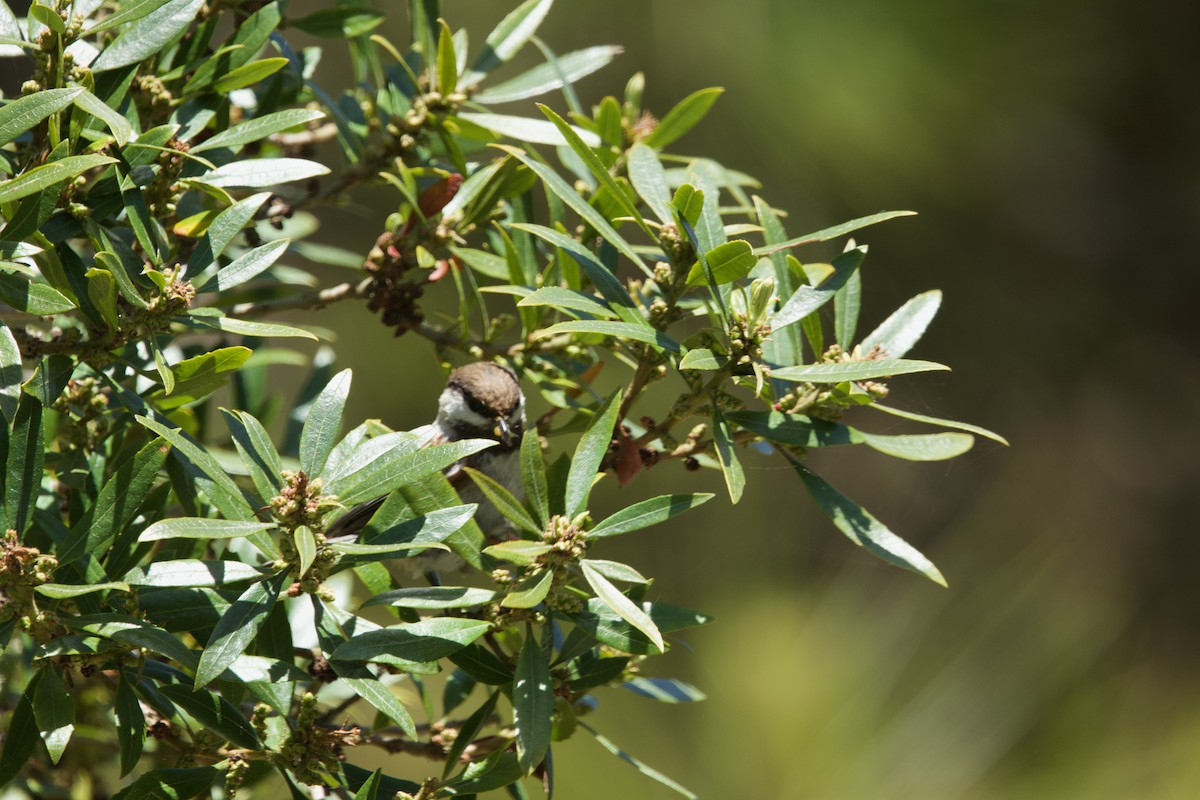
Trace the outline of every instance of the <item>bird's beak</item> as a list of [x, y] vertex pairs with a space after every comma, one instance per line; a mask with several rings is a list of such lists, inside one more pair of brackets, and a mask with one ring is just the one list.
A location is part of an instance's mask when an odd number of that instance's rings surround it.
[[506, 447], [511, 447], [515, 442], [515, 435], [506, 419], [500, 417], [496, 422], [493, 432], [494, 436]]

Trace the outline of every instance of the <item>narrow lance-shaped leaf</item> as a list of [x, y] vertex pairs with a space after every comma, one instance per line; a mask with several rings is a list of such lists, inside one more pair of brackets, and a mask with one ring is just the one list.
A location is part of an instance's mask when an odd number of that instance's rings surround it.
[[487, 106], [511, 102], [541, 95], [574, 82], [604, 67], [624, 50], [618, 46], [602, 45], [583, 49], [559, 56], [554, 64], [548, 63], [542, 64], [502, 83], [490, 85], [473, 95], [473, 100]]
[[656, 149], [661, 149], [684, 135], [701, 121], [724, 90], [720, 88], [708, 88], [694, 93], [683, 99], [666, 114], [652, 132], [643, 140], [646, 146]]
[[195, 685], [200, 688], [215, 679], [243, 653], [272, 609], [287, 577], [286, 573], [281, 573], [274, 578], [256, 583], [246, 590], [221, 618], [216, 625], [202, 654], [196, 671]]
[[542, 104], [537, 104], [538, 108], [556, 127], [562, 134], [568, 145], [583, 161], [591, 173], [622, 209], [629, 216], [651, 237], [655, 236], [654, 231], [648, 226], [634, 202], [629, 197], [589, 146], [584, 142], [575, 129], [550, 108]]
[[91, 65], [93, 72], [101, 72], [131, 65], [144, 61], [161, 50], [170, 42], [181, 36], [194, 20], [205, 0], [170, 0], [152, 14], [136, 19], [115, 40], [108, 44]]
[[525, 640], [519, 655], [513, 681], [513, 704], [517, 754], [522, 771], [528, 775], [543, 759], [549, 746], [552, 729], [555, 699], [549, 667], [546, 657], [531, 627], [527, 626]]
[[503, 516], [521, 529], [536, 536], [542, 532], [542, 528], [529, 514], [517, 499], [501, 484], [484, 473], [465, 466], [464, 471], [476, 485], [483, 494]]
[[16, 275], [0, 273], [0, 300], [20, 311], [37, 316], [47, 316], [70, 311], [77, 306], [73, 301], [53, 287], [44, 283], [30, 281]]
[[24, 693], [17, 696], [15, 708], [9, 718], [3, 745], [3, 752], [0, 756], [0, 785], [5, 785], [27, 766], [30, 757], [33, 753], [39, 732], [30, 698], [36, 693], [37, 684], [40, 683], [43, 673], [39, 670], [34, 675]]
[[0, 321], [0, 413], [3, 417], [3, 424], [11, 424], [16, 412], [21, 395], [21, 386], [23, 378], [23, 363], [19, 347], [11, 331], [4, 323]]
[[782, 250], [808, 244], [822, 242], [837, 238], [862, 228], [895, 218], [907, 216], [914, 216], [917, 212], [907, 211], [880, 212], [880, 213], [859, 218], [779, 243], [762, 247], [755, 250], [756, 255], [767, 255]]
[[1008, 441], [1003, 437], [985, 428], [967, 423], [933, 417], [895, 408], [882, 406], [877, 403], [873, 403], [867, 407], [898, 417], [928, 424], [960, 430], [976, 434], [992, 440], [1004, 445], [1008, 445]]
[[664, 495], [642, 501], [613, 514], [600, 522], [588, 532], [588, 539], [593, 539], [623, 534], [662, 523], [686, 511], [704, 504], [716, 495], [710, 493]]
[[135, 768], [142, 753], [146, 729], [145, 718], [140, 705], [129, 683], [124, 670], [121, 670], [115, 700], [115, 709], [117, 720], [117, 737], [120, 750], [120, 774], [122, 778]]
[[75, 727], [75, 710], [73, 700], [56, 668], [48, 668], [38, 683], [32, 697], [32, 706], [38, 729], [49, 753], [52, 765], [58, 763]]
[[876, 359], [868, 360], [813, 364], [804, 366], [789, 367], [772, 370], [771, 377], [778, 379], [796, 382], [819, 383], [838, 383], [844, 381], [854, 381], [871, 380], [899, 375], [930, 371], [950, 370], [947, 366], [934, 362], [903, 359]]
[[604, 320], [573, 320], [557, 323], [537, 333], [535, 338], [544, 338], [563, 333], [591, 333], [648, 343], [660, 352], [678, 353], [682, 351], [682, 346], [669, 336], [648, 326], [624, 322]]
[[918, 573], [945, 587], [946, 582], [939, 570], [922, 554], [890, 530], [858, 504], [843, 495], [828, 483], [803, 465], [793, 461], [792, 465], [819, 507], [850, 540], [887, 562]]
[[642, 774], [671, 789], [689, 800], [699, 800], [699, 796], [651, 767], [644, 762], [623, 750], [610, 740], [585, 723], [578, 723], [593, 736], [599, 744], [611, 753], [631, 765]]
[[349, 368], [334, 376], [313, 402], [303, 425], [299, 446], [299, 455], [302, 469], [312, 479], [320, 476], [340, 434], [345, 407], [351, 383], [352, 373]]
[[90, 92], [83, 90], [74, 100], [76, 106], [102, 122], [111, 132], [118, 145], [123, 146], [129, 141], [132, 135], [132, 126], [123, 116]]
[[40, 490], [45, 451], [43, 433], [43, 407], [34, 397], [22, 393], [7, 440], [6, 479], [4, 486], [4, 510], [8, 528], [22, 534], [33, 510]]
[[541, 525], [545, 525], [549, 519], [549, 493], [539, 438], [536, 429], [530, 429], [524, 433], [521, 444], [520, 458], [522, 477], [526, 496], [536, 518]]
[[865, 256], [865, 248], [856, 248], [835, 258], [832, 265], [834, 272], [817, 286], [800, 285], [769, 321], [773, 331], [777, 331], [807, 317], [833, 298], [859, 268]]
[[307, 159], [279, 157], [280, 158], [259, 158], [232, 162], [192, 179], [197, 182], [222, 188], [231, 187], [246, 187], [257, 188], [304, 180], [330, 173], [329, 167]]
[[630, 180], [638, 194], [653, 212], [660, 222], [664, 224], [673, 223], [674, 219], [671, 209], [671, 194], [664, 169], [653, 148], [639, 142], [630, 147], [628, 158], [628, 169]]
[[548, 595], [553, 583], [553, 573], [550, 569], [529, 575], [511, 587], [501, 602], [501, 606], [508, 608], [533, 608], [543, 602]]
[[329, 656], [330, 660], [351, 661], [374, 661], [402, 666], [417, 663], [433, 662], [445, 657], [467, 645], [487, 631], [491, 626], [487, 621], [440, 617], [370, 631], [354, 636], [336, 648]]
[[862, 286], [862, 272], [861, 268], [851, 274], [843, 287], [836, 293], [834, 303], [834, 324], [837, 343], [846, 351], [851, 351], [861, 308]]
[[613, 584], [585, 560], [580, 566], [585, 578], [600, 600], [619, 616], [647, 637], [661, 653], [666, 651], [661, 632], [649, 615], [627, 597]]
[[75, 177], [94, 168], [113, 163], [117, 160], [103, 155], [90, 154], [84, 155], [68, 156], [33, 168], [10, 180], [0, 183], [0, 203], [8, 203], [37, 193], [48, 187]]
[[974, 437], [966, 433], [947, 433], [887, 435], [869, 433], [860, 431], [859, 434], [868, 446], [878, 451], [894, 457], [916, 461], [936, 461], [954, 458], [970, 450], [974, 442]]
[[492, 70], [511, 59], [534, 34], [553, 4], [553, 0], [527, 0], [505, 17], [489, 34], [479, 55], [462, 77], [460, 83], [464, 87], [472, 87]]
[[0, 146], [7, 144], [31, 129], [49, 116], [70, 106], [85, 90], [79, 87], [71, 88], [47, 89], [14, 99], [0, 108]]
[[250, 119], [233, 126], [192, 147], [190, 152], [194, 153], [221, 148], [236, 148], [281, 132], [325, 117], [325, 112], [315, 109], [286, 109]]
[[597, 409], [592, 421], [583, 435], [575, 451], [567, 476], [565, 497], [566, 517], [573, 518], [586, 509], [592, 486], [604, 457], [608, 451], [617, 421], [623, 394], [619, 390], [603, 405]]
[[890, 358], [900, 358], [906, 355], [919, 340], [938, 311], [942, 298], [941, 291], [932, 290], [918, 295], [909, 300], [892, 314], [862, 341], [861, 346], [864, 351], [868, 351], [877, 346]]
[[744, 471], [737, 457], [734, 447], [734, 443], [727, 420], [719, 409], [715, 409], [712, 427], [714, 445], [732, 503], [736, 504], [740, 499], [743, 493], [745, 485], [745, 478]]
[[279, 259], [288, 248], [291, 239], [281, 238], [257, 247], [244, 253], [229, 264], [216, 272], [198, 291], [225, 291], [249, 281], [269, 268]]
[[541, 179], [547, 190], [551, 191], [573, 210], [604, 239], [636, 265], [644, 274], [651, 275], [650, 270], [628, 242], [616, 231], [608, 221], [562, 178], [548, 166], [536, 160], [520, 149], [503, 146], [498, 147], [519, 159]]

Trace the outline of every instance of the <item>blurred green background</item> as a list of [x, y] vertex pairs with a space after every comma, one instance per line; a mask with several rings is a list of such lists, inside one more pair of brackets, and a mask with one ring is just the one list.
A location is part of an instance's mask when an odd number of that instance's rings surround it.
[[[867, 452], [814, 452], [812, 465], [931, 557], [948, 577], [949, 590], [885, 566], [851, 545], [809, 503], [789, 469], [747, 453], [749, 491], [736, 509], [718, 499], [697, 514], [605, 550], [657, 578], [651, 593], [718, 616], [650, 670], [691, 681], [710, 695], [701, 705], [667, 707], [622, 691], [609, 692], [590, 721], [618, 743], [706, 797], [817, 798], [1193, 798], [1200, 787], [1200, 663], [1196, 644], [1200, 371], [1195, 353], [1200, 177], [1194, 36], [1197, 11], [1182, 3], [885, 0], [580, 0], [559, 3], [541, 33], [558, 53], [594, 44], [623, 44], [626, 54], [578, 87], [586, 104], [620, 92], [632, 71], [647, 73], [647, 106], [661, 114], [688, 92], [717, 84], [728, 89], [704, 124], [674, 149], [714, 158], [763, 179], [762, 196], [785, 210], [792, 235], [884, 209], [912, 208], [922, 215], [866, 230], [865, 331], [910, 296], [933, 287], [945, 291], [944, 309], [913, 356], [947, 362], [955, 371], [894, 381], [895, 405], [983, 424], [1008, 436], [1011, 450], [985, 441], [952, 463], [910, 464]], [[338, 363], [356, 368], [351, 414], [410, 428], [431, 416], [441, 377], [426, 347], [411, 337], [397, 339], [360, 309], [336, 307], [313, 318], [339, 332]], [[580, 735], [554, 751], [561, 798], [674, 797]], [[365, 249], [381, 229], [390, 196], [367, 192], [360, 207], [324, 219], [327, 240]], [[628, 502], [667, 489], [721, 489], [718, 478], [666, 464], [608, 500]], [[477, 44], [514, 2], [450, 0], [444, 14]], [[323, 81], [337, 88], [340, 59], [330, 49]], [[381, 31], [402, 42], [406, 23], [399, 13]], [[536, 116], [530, 100], [498, 110]], [[818, 248], [798, 253], [806, 261], [829, 256]]]

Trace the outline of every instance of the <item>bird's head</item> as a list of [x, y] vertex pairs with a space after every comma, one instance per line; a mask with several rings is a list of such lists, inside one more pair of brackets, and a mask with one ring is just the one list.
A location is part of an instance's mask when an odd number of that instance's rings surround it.
[[507, 367], [491, 362], [476, 362], [459, 368], [453, 371], [439, 400], [438, 423], [457, 439], [476, 438], [494, 439], [502, 448], [513, 449], [519, 445], [525, 423], [525, 400], [515, 373]]

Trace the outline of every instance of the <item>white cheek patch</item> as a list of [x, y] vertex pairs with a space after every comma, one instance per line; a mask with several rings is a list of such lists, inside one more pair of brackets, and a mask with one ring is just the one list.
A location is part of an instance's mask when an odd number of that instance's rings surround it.
[[489, 429], [494, 423], [476, 412], [468, 406], [460, 392], [454, 389], [446, 388], [439, 398], [439, 419], [445, 420], [478, 428]]

